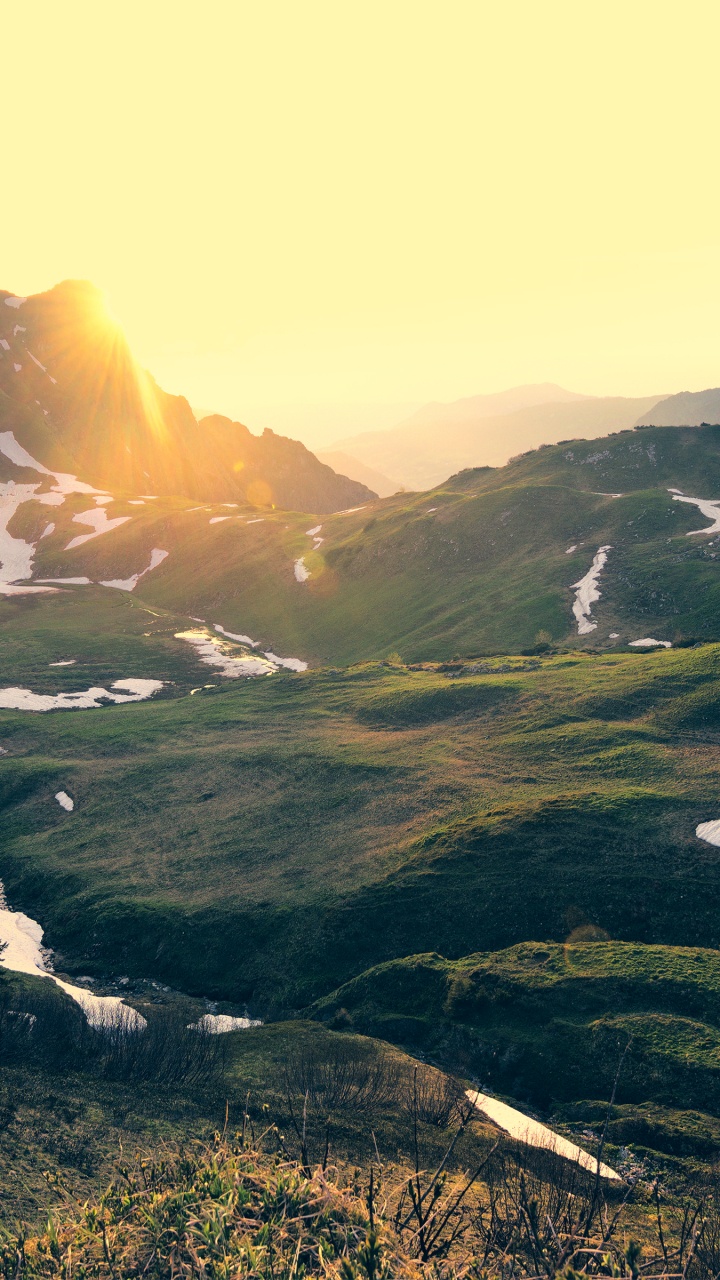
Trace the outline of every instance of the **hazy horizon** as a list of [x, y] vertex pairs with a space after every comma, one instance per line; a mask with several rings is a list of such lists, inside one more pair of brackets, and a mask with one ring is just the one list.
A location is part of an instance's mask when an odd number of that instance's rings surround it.
[[526, 0], [505, 8], [459, 1], [446, 11], [407, 0], [355, 10], [321, 0], [309, 10], [282, 1], [271, 10], [225, 5], [205, 23], [186, 5], [129, 1], [121, 12], [80, 0], [63, 9], [44, 0], [4, 16], [6, 96], [22, 106], [22, 129], [7, 131], [0, 255], [0, 286], [22, 294], [43, 291], [65, 278], [88, 278], [104, 291], [138, 358], [167, 389], [253, 423], [327, 416], [342, 405], [348, 425], [360, 408], [441, 402], [546, 380], [589, 394], [643, 396], [717, 385], [716, 301], [720, 284], [720, 236], [715, 215], [714, 58], [720, 15], [713, 5], [606, 4], [602, 12], [564, 0], [540, 7]]

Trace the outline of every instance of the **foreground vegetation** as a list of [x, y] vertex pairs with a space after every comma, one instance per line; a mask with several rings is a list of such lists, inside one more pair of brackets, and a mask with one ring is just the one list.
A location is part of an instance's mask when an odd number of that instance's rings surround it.
[[596, 1184], [572, 1166], [562, 1172], [530, 1165], [518, 1154], [498, 1156], [491, 1147], [474, 1169], [450, 1175], [443, 1163], [434, 1169], [386, 1167], [379, 1161], [364, 1169], [288, 1160], [281, 1133], [272, 1125], [250, 1145], [248, 1117], [244, 1115], [242, 1129], [230, 1137], [225, 1130], [212, 1143], [122, 1167], [102, 1197], [80, 1206], [66, 1203], [41, 1232], [7, 1231], [0, 1254], [0, 1274], [6, 1277], [98, 1277], [251, 1276], [281, 1278], [306, 1275], [371, 1280], [394, 1277], [482, 1277], [486, 1280], [546, 1276], [681, 1276], [693, 1280], [716, 1275], [720, 1261], [720, 1210], [715, 1184], [704, 1187], [684, 1203], [666, 1203], [657, 1187], [628, 1187], [611, 1203]]

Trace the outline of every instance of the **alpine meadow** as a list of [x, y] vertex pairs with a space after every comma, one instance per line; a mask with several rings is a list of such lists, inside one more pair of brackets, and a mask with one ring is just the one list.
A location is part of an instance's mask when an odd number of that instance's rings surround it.
[[714, 176], [716, 8], [705, 0], [593, 10], [563, 0], [369, 6], [212, 4], [36, 2], [5, 19], [7, 122], [0, 273], [0, 1280], [576, 1280], [580, 1277], [717, 1280], [720, 1270], [720, 403], [716, 302], [720, 276]]

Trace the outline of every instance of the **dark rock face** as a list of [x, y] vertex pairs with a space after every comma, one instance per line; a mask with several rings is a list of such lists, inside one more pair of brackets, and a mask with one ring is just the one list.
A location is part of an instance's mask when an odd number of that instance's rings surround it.
[[375, 496], [364, 486], [335, 473], [299, 443], [267, 432], [257, 438], [244, 426], [215, 414], [198, 424], [186, 399], [168, 394], [135, 361], [123, 334], [106, 312], [101, 293], [86, 281], [66, 281], [47, 292], [22, 300], [0, 291], [0, 427], [15, 431], [17, 439], [47, 467], [71, 471], [97, 486], [125, 492], [148, 492], [218, 501], [249, 500], [260, 506], [274, 506], [324, 513], [363, 503]]

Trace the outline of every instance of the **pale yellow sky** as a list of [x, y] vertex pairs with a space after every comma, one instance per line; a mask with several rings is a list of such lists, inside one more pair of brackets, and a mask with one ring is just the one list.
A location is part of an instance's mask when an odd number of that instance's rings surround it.
[[444, 0], [267, 0], [193, 0], [26, 0], [2, 12], [2, 194], [0, 220], [0, 286], [27, 294], [69, 277], [90, 278], [105, 291], [140, 358], [168, 389], [260, 424], [269, 406], [382, 404], [454, 398], [530, 381], [552, 380], [588, 393], [645, 394], [720, 384], [717, 307], [720, 294], [717, 54], [720, 20], [718, 0]]

